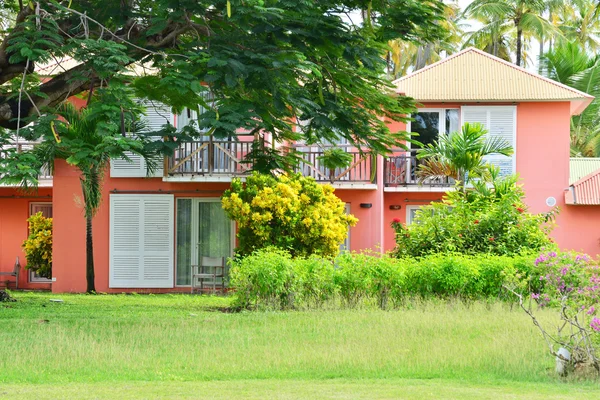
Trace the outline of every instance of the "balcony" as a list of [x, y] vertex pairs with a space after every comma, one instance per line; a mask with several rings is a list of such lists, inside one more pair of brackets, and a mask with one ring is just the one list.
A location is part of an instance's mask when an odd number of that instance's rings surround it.
[[249, 175], [252, 165], [243, 161], [246, 155], [251, 152], [253, 143], [243, 141], [211, 140], [199, 141], [182, 143], [175, 149], [172, 157], [167, 157], [165, 163], [165, 179], [171, 181], [181, 180], [186, 181], [196, 181], [229, 182], [234, 177], [241, 177]]
[[324, 151], [331, 146], [327, 146], [321, 147], [296, 145], [295, 148], [301, 155], [301, 160], [294, 172], [299, 172], [306, 176], [314, 178], [317, 181], [323, 183], [330, 183], [339, 188], [376, 189], [375, 170], [375, 158], [368, 154], [361, 153], [354, 147], [350, 145], [336, 145], [337, 148], [343, 148], [353, 157], [350, 165], [346, 168], [329, 169], [323, 166], [320, 157], [324, 156]]
[[[51, 187], [53, 183], [53, 177], [50, 170], [47, 166], [43, 166], [40, 175], [38, 175], [38, 187]], [[32, 150], [34, 146], [38, 144], [37, 142], [20, 141], [17, 143], [12, 143], [3, 147], [3, 149], [16, 149], [18, 153], [25, 151]], [[0, 153], [0, 157], [4, 157], [2, 153]], [[4, 187], [9, 186], [3, 184]], [[17, 185], [10, 185], [13, 186], [19, 186]]]
[[[230, 182], [233, 177], [244, 177], [250, 174], [253, 164], [244, 161], [245, 156], [252, 151], [252, 141], [228, 141], [206, 140], [182, 143], [174, 150], [172, 157], [167, 157], [165, 161], [164, 174], [164, 180], [169, 181], [226, 182]], [[300, 146], [293, 146], [301, 153], [301, 159], [295, 170], [322, 183], [331, 183], [337, 187], [368, 189], [375, 189], [375, 169], [374, 158], [367, 154], [362, 154], [356, 149], [346, 145], [340, 145], [346, 148], [348, 153], [352, 155], [352, 161], [348, 168], [328, 169], [321, 165], [319, 158], [324, 155], [324, 148]]]
[[431, 178], [420, 182], [416, 175], [419, 162], [416, 156], [416, 149], [409, 151], [395, 151], [393, 156], [391, 156], [384, 161], [384, 181], [385, 191], [448, 191], [454, 184], [454, 179], [445, 177], [443, 178]]

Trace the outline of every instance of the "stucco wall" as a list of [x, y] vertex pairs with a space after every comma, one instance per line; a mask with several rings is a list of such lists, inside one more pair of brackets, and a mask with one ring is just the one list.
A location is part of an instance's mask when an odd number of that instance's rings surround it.
[[[5, 272], [9, 272], [13, 271], [17, 255], [22, 267], [20, 271], [19, 288], [42, 289], [49, 289], [50, 285], [46, 283], [28, 283], [28, 271], [24, 268], [26, 264], [25, 254], [22, 250], [21, 245], [28, 235], [28, 227], [27, 218], [29, 217], [30, 203], [44, 201], [44, 202], [51, 201], [52, 189], [42, 188], [36, 193], [24, 193], [12, 188], [0, 188], [0, 271]], [[4, 287], [6, 279], [12, 282], [8, 285], [13, 288], [14, 277], [1, 276], [0, 279], [0, 287]]]

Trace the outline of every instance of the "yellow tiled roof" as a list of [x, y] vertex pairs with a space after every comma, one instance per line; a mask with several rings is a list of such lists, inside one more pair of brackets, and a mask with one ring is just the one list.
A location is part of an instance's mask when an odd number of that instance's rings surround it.
[[397, 92], [413, 98], [421, 102], [448, 102], [452, 101], [467, 102], [477, 101], [482, 102], [567, 101], [571, 102], [571, 115], [578, 115], [590, 104], [594, 97], [549, 79], [530, 72], [522, 68], [477, 49], [469, 48], [447, 58], [399, 79], [395, 81]]

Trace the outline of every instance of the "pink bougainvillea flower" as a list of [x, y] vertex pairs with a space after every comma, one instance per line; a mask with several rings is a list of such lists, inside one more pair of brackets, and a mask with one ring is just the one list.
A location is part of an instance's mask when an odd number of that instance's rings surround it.
[[595, 317], [594, 317], [590, 323], [590, 326], [594, 331], [599, 332], [600, 332], [600, 319]]

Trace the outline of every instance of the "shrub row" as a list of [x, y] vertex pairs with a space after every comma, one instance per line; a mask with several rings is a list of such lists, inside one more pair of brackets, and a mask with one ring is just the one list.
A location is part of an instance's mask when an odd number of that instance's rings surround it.
[[318, 308], [327, 303], [342, 304], [347, 307], [355, 307], [363, 301], [374, 301], [383, 309], [400, 305], [408, 297], [459, 297], [467, 299], [481, 299], [497, 297], [503, 292], [502, 286], [508, 277], [527, 276], [534, 264], [535, 255], [504, 256], [480, 255], [432, 255], [419, 258], [393, 258], [386, 256], [350, 253], [343, 253], [333, 260], [312, 256], [308, 258], [294, 258], [286, 251], [271, 248], [259, 250], [244, 258], [231, 260], [231, 286], [235, 288], [235, 306], [241, 308], [253, 307], [279, 309], [306, 308]]

